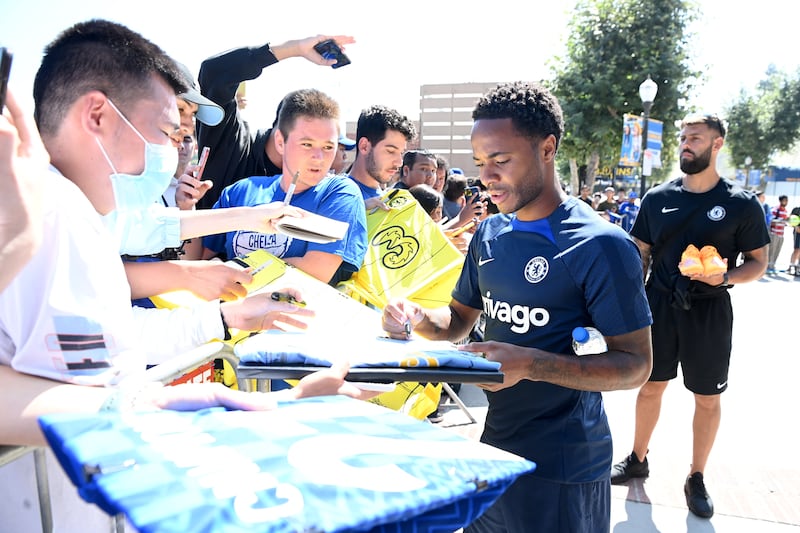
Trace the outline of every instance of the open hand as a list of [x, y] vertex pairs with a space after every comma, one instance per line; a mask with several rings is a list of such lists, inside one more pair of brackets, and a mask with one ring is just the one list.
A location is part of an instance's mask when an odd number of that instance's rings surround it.
[[[227, 302], [220, 304], [227, 326], [246, 331], [261, 331], [269, 329], [284, 329], [288, 326], [297, 329], [307, 329], [309, 319], [316, 315], [313, 310], [295, 305], [289, 302], [272, 300], [270, 293], [258, 293], [234, 302]], [[298, 290], [291, 288], [286, 288], [279, 291], [294, 296], [296, 301], [303, 301], [303, 297]]]

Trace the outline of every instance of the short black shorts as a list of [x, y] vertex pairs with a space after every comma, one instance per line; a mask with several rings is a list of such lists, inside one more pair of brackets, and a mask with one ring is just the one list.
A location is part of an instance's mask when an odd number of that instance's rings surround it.
[[733, 313], [730, 297], [727, 292], [712, 298], [694, 298], [690, 311], [683, 311], [670, 306], [668, 293], [648, 287], [647, 294], [653, 317], [652, 333], [653, 353], [653, 369], [649, 381], [667, 381], [677, 377], [677, 369], [680, 362], [686, 388], [697, 394], [710, 395], [719, 394], [727, 389], [731, 348]]

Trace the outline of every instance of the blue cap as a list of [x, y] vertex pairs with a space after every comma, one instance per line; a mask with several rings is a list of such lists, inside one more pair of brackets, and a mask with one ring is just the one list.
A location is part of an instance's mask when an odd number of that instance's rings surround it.
[[461, 168], [455, 167], [450, 169], [450, 173], [453, 174], [464, 175], [463, 171]]
[[338, 144], [344, 146], [347, 151], [355, 149], [357, 143], [343, 134], [338, 138]]
[[175, 62], [183, 76], [185, 85], [189, 88], [184, 93], [177, 95], [178, 97], [198, 105], [198, 109], [196, 113], [196, 119], [205, 124], [211, 126], [216, 126], [224, 119], [224, 112], [221, 106], [202, 95], [198, 88], [193, 76], [186, 65], [178, 62]]

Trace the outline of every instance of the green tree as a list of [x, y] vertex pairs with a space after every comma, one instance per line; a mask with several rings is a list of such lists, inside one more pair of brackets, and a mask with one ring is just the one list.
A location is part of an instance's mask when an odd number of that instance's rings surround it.
[[752, 160], [750, 167], [765, 170], [777, 153], [791, 149], [800, 137], [800, 72], [792, 77], [770, 65], [766, 72], [766, 76], [757, 86], [754, 95], [742, 89], [737, 99], [726, 108], [725, 113], [729, 127], [726, 142], [732, 163], [738, 168], [745, 168], [745, 159], [749, 156]]
[[[574, 16], [570, 22], [566, 57], [555, 59], [553, 88], [565, 113], [565, 133], [562, 148], [572, 170], [585, 163], [587, 170], [587, 182], [592, 184], [599, 165], [617, 166], [621, 143], [622, 117], [627, 113], [640, 115], [643, 110], [638, 88], [648, 75], [658, 83], [658, 93], [649, 116], [664, 122], [662, 159], [665, 169], [670, 167], [677, 143], [674, 121], [682, 117], [684, 110], [680, 105], [700, 79], [700, 73], [690, 68], [688, 27], [697, 17], [697, 8], [691, 0], [578, 0]], [[572, 188], [577, 191], [577, 176], [572, 172]], [[660, 177], [658, 169], [654, 169], [654, 180]]]

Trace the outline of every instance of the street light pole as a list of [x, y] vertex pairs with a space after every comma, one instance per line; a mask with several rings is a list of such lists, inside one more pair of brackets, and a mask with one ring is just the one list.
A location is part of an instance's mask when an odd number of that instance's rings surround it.
[[647, 189], [646, 185], [644, 160], [647, 148], [649, 119], [650, 111], [658, 90], [658, 85], [648, 75], [647, 79], [640, 84], [639, 89], [639, 94], [642, 101], [644, 113], [643, 118], [644, 122], [643, 127], [642, 144], [641, 148], [642, 160], [640, 182], [640, 198], [643, 198]]
[[640, 198], [643, 198], [647, 189], [646, 187], [645, 166], [645, 161], [647, 145], [649, 118], [649, 112], [653, 102], [643, 102], [644, 114], [644, 118], [642, 142], [641, 155], [642, 153], [642, 163], [640, 169]]
[[744, 161], [745, 165], [745, 177], [744, 188], [747, 189], [748, 185], [750, 166], [752, 163], [752, 158], [748, 155], [745, 159]]

